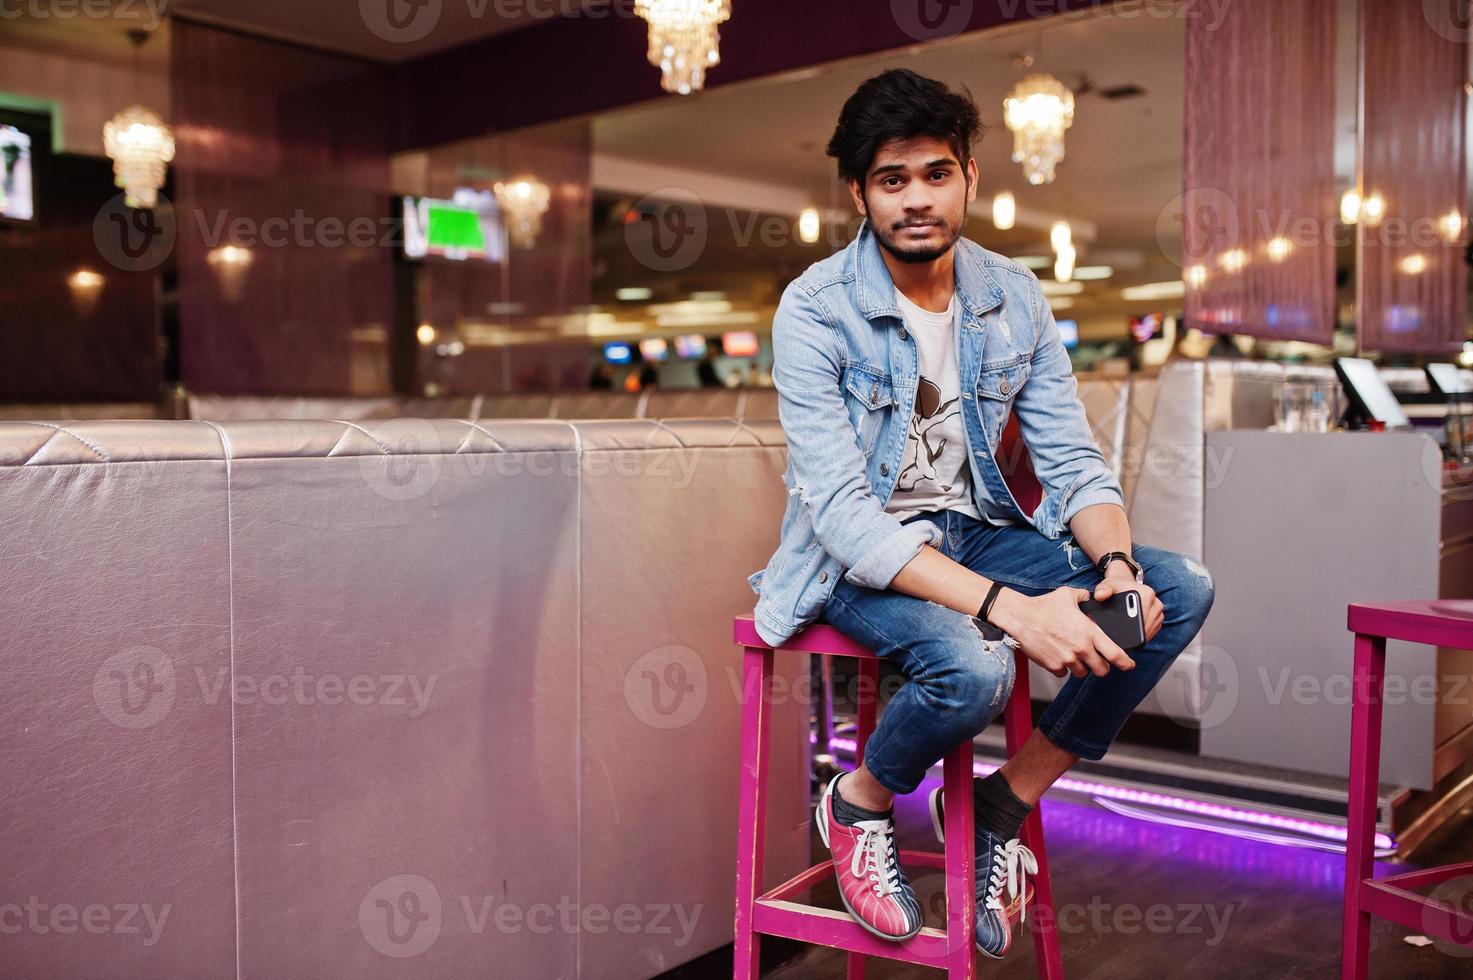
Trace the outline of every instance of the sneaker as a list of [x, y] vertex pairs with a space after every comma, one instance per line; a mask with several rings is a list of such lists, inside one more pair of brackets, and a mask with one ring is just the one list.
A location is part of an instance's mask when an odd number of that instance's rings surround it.
[[833, 814], [832, 798], [841, 773], [829, 782], [815, 810], [816, 823], [824, 844], [830, 848], [841, 899], [852, 916], [870, 933], [889, 941], [903, 941], [915, 935], [923, 925], [919, 903], [898, 862], [893, 823], [890, 819], [864, 820], [851, 826], [840, 823]]
[[[1026, 876], [1038, 872], [1034, 854], [1016, 838], [1006, 840], [979, 828], [976, 856], [976, 946], [988, 958], [1001, 959], [1011, 947], [1014, 921], [1026, 922], [1026, 907], [1034, 896]], [[944, 842], [943, 790], [939, 787], [930, 794], [930, 811], [934, 830], [939, 841]]]

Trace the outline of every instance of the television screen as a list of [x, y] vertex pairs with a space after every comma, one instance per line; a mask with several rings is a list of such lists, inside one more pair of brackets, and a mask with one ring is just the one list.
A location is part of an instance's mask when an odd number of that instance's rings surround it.
[[1056, 324], [1059, 330], [1064, 346], [1070, 349], [1076, 348], [1079, 342], [1078, 325], [1076, 320], [1057, 320]]
[[744, 357], [757, 355], [759, 348], [759, 343], [756, 334], [751, 331], [734, 331], [723, 333], [722, 338], [723, 352], [728, 357]]
[[702, 335], [684, 335], [675, 337], [675, 350], [678, 357], [682, 359], [698, 359], [704, 357], [707, 349], [706, 338]]
[[632, 362], [633, 352], [630, 344], [623, 342], [611, 342], [604, 345], [604, 357], [610, 363], [624, 365]]
[[668, 360], [668, 344], [664, 338], [645, 338], [640, 340], [639, 347], [641, 355], [645, 361], [654, 362], [662, 362]]
[[404, 250], [407, 257], [437, 256], [456, 261], [474, 260], [497, 263], [503, 258], [502, 227], [500, 209], [492, 192], [461, 188], [449, 200], [421, 197], [404, 197], [403, 202]]
[[25, 132], [13, 126], [0, 125], [0, 218], [18, 222], [32, 222], [35, 217], [35, 205], [32, 163], [32, 138]]

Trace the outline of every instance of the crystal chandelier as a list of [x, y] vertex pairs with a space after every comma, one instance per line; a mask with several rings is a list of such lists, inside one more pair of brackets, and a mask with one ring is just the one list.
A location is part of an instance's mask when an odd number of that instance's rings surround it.
[[[152, 208], [156, 205], [158, 192], [163, 185], [168, 164], [175, 156], [175, 141], [171, 130], [155, 112], [136, 102], [120, 111], [104, 126], [104, 148], [106, 155], [114, 161], [115, 184], [124, 190], [125, 205], [134, 208]], [[150, 35], [146, 30], [132, 30], [127, 33], [134, 49], [134, 96], [137, 97], [137, 78], [139, 74], [139, 51]]]
[[174, 159], [175, 143], [171, 130], [155, 112], [143, 106], [135, 104], [123, 109], [104, 126], [104, 150], [114, 162], [116, 184], [124, 190], [126, 205], [135, 208], [153, 208], [157, 202], [157, 195], [164, 182], [168, 163]]
[[548, 186], [534, 178], [520, 178], [507, 183], [497, 182], [493, 188], [498, 203], [508, 218], [508, 234], [512, 244], [520, 248], [531, 248], [541, 228], [541, 217], [549, 209], [550, 193]]
[[1025, 76], [1004, 99], [1005, 123], [1015, 136], [1012, 160], [1023, 165], [1023, 170], [1030, 184], [1037, 185], [1054, 181], [1056, 166], [1065, 156], [1064, 139], [1065, 131], [1072, 125], [1074, 112], [1074, 97], [1072, 92], [1056, 79], [1046, 73]]
[[719, 24], [730, 18], [730, 0], [635, 0], [635, 12], [649, 23], [648, 61], [662, 70], [662, 89], [668, 92], [686, 94], [703, 89], [706, 69], [719, 63]]

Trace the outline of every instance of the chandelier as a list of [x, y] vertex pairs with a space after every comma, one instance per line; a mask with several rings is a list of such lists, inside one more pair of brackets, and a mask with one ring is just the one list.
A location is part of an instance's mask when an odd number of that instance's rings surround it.
[[706, 69], [720, 63], [718, 25], [730, 18], [730, 0], [635, 0], [635, 12], [649, 23], [648, 61], [662, 70], [662, 89], [673, 93], [686, 94], [703, 89]]
[[[152, 208], [156, 205], [158, 192], [163, 185], [168, 164], [175, 156], [175, 141], [171, 130], [155, 112], [136, 102], [123, 109], [104, 125], [104, 151], [114, 161], [115, 184], [124, 190], [125, 205], [134, 208]], [[132, 30], [127, 33], [134, 50], [134, 97], [138, 97], [139, 51], [151, 36], [146, 30]]]
[[1074, 97], [1072, 92], [1056, 79], [1046, 74], [1034, 74], [1023, 78], [1004, 99], [1005, 123], [1015, 136], [1012, 160], [1022, 164], [1024, 173], [1030, 184], [1037, 185], [1054, 181], [1056, 166], [1065, 156], [1064, 139], [1065, 131], [1072, 125], [1074, 112]]
[[157, 202], [157, 195], [164, 182], [168, 163], [174, 159], [175, 143], [171, 130], [155, 112], [143, 106], [135, 104], [121, 110], [104, 127], [104, 150], [113, 161], [116, 183], [124, 192], [126, 205], [135, 208], [153, 208]]
[[507, 183], [497, 182], [492, 186], [499, 206], [508, 217], [508, 234], [512, 244], [520, 248], [531, 248], [541, 228], [541, 217], [549, 209], [550, 193], [547, 185], [533, 178], [523, 177]]

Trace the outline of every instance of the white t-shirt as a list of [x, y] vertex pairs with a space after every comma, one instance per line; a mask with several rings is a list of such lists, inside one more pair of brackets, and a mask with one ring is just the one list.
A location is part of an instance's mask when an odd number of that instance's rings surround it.
[[914, 336], [919, 358], [919, 376], [914, 411], [909, 427], [901, 471], [886, 510], [903, 519], [922, 511], [953, 509], [980, 520], [981, 515], [972, 499], [966, 435], [961, 407], [957, 354], [958, 300], [955, 291], [946, 312], [930, 312], [916, 305], [896, 289], [895, 293], [906, 329]]

